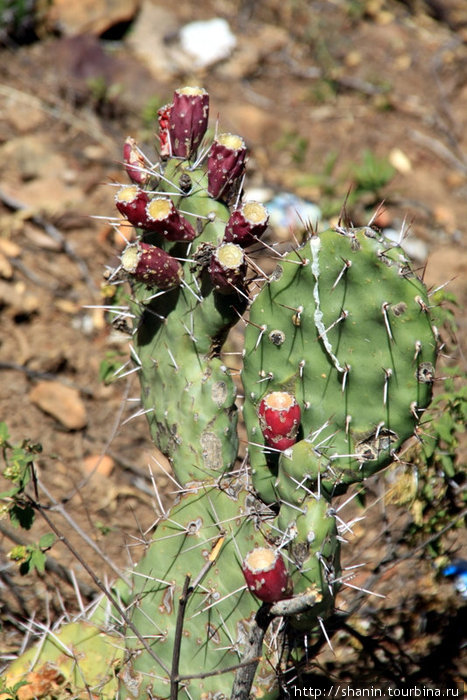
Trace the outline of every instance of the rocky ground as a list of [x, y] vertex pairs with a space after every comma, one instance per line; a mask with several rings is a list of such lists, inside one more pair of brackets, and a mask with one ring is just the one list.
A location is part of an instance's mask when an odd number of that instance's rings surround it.
[[[112, 184], [121, 180], [121, 149], [124, 138], [132, 133], [149, 154], [155, 153], [155, 113], [178, 85], [203, 84], [211, 94], [211, 115], [219, 114], [222, 129], [243, 135], [250, 149], [249, 183], [270, 193], [291, 192], [319, 205], [323, 216], [334, 222], [351, 185], [348, 209], [355, 224], [365, 224], [383, 199], [378, 225], [399, 231], [405, 220], [410, 248], [430, 289], [445, 283], [458, 300], [456, 341], [449, 344], [451, 359], [466, 370], [467, 226], [467, 8], [463, 0], [333, 0], [306, 2], [204, 0], [196, 4], [183, 0], [177, 3], [97, 0], [73, 4], [54, 0], [30, 29], [0, 23], [0, 372], [0, 418], [7, 422], [14, 443], [27, 438], [44, 446], [36, 465], [48, 492], [39, 494], [93, 570], [106, 577], [131, 563], [131, 543], [156, 520], [157, 505], [148, 471], [149, 464], [166, 499], [170, 499], [171, 480], [156, 462], [143, 417], [130, 420], [138, 390], [134, 376], [108, 386], [99, 380], [103, 362], [128, 353], [126, 337], [105, 325], [100, 286], [104, 268], [115, 264], [120, 243], [105, 218], [115, 216]], [[350, 588], [338, 599], [341, 609], [357, 608], [344, 628], [336, 619], [332, 653], [320, 639], [318, 656], [310, 646], [310, 670], [321, 683], [337, 680], [449, 680], [466, 678], [465, 637], [467, 606], [438, 575], [422, 539], [409, 545], [405, 534], [414, 516], [406, 502], [387, 504], [387, 478], [371, 484], [364, 523], [357, 526], [345, 554], [347, 564], [368, 562], [353, 581], [387, 597], [359, 597]], [[75, 589], [54, 570], [21, 577], [7, 555], [17, 538], [34, 542], [49, 529], [40, 520], [26, 533], [1, 520], [0, 613], [3, 629], [0, 653], [15, 654], [24, 636], [24, 620], [48, 622], [79, 608]], [[185, 53], [180, 29], [193, 20], [226, 19], [235, 43], [221, 60], [205, 65]], [[92, 582], [67, 549], [57, 543], [49, 553], [55, 562], [74, 569], [78, 580], [92, 587]], [[465, 529], [445, 533], [444, 550], [467, 559]], [[64, 516], [73, 518], [99, 550], [80, 539]], [[288, 231], [279, 228], [275, 234], [287, 238]]]

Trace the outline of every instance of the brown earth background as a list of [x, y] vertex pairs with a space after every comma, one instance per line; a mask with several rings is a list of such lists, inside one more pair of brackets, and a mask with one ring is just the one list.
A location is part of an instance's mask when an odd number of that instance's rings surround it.
[[[155, 462], [144, 416], [125, 422], [135, 410], [130, 399], [139, 395], [135, 376], [105, 386], [98, 377], [108, 352], [128, 354], [128, 338], [107, 326], [102, 310], [88, 307], [101, 304], [102, 271], [118, 262], [118, 240], [108, 222], [90, 216], [115, 217], [112, 183], [124, 181], [120, 160], [124, 137], [133, 135], [150, 157], [155, 154], [155, 113], [170, 98], [175, 87], [201, 83], [211, 94], [211, 116], [219, 115], [222, 130], [242, 134], [250, 148], [249, 185], [291, 192], [318, 203], [333, 222], [351, 185], [355, 185], [365, 152], [370, 151], [376, 164], [371, 186], [348, 203], [353, 223], [366, 223], [380, 201], [386, 202], [377, 224], [399, 230], [406, 220], [421, 273], [430, 289], [445, 283], [457, 297], [457, 337], [449, 343], [446, 362], [466, 369], [467, 227], [467, 2], [460, 0], [211, 1], [166, 3], [147, 0], [100, 0], [78, 3], [57, 0], [37, 5], [32, 27], [11, 28], [4, 13], [0, 20], [0, 419], [7, 422], [14, 443], [27, 438], [44, 446], [36, 465], [49, 494], [40, 494], [54, 519], [100, 577], [115, 575], [107, 563], [71, 529], [62, 512], [69, 514], [120, 570], [132, 564], [132, 542], [157, 519], [157, 503], [149, 474], [149, 465], [168, 504], [173, 484]], [[384, 598], [344, 590], [337, 600], [340, 610], [356, 608], [344, 626], [330, 627], [334, 652], [319, 638], [310, 655], [310, 676], [317, 685], [339, 680], [449, 681], [466, 679], [465, 637], [467, 605], [437, 573], [436, 562], [423, 544], [433, 532], [415, 541], [407, 537], [414, 518], [413, 499], [385, 498], [392, 472], [370, 482], [365, 509], [349, 505], [348, 516], [365, 515], [344, 549], [346, 564], [364, 563], [352, 584], [368, 586]], [[49, 624], [80, 609], [73, 586], [52, 570], [21, 576], [7, 555], [17, 539], [35, 542], [49, 529], [38, 517], [31, 531], [14, 530], [6, 519], [0, 521], [0, 655], [13, 656], [22, 644], [28, 619]], [[229, 57], [205, 69], [195, 70], [179, 49], [177, 31], [189, 21], [225, 17], [238, 43]], [[448, 527], [443, 539], [443, 554], [467, 558], [465, 528]], [[92, 588], [92, 581], [60, 542], [48, 552], [52, 560], [75, 571], [77, 579]], [[380, 184], [382, 162], [391, 164], [392, 175]], [[229, 348], [241, 346], [241, 323], [234, 332]], [[465, 464], [465, 448], [459, 445], [457, 468]]]

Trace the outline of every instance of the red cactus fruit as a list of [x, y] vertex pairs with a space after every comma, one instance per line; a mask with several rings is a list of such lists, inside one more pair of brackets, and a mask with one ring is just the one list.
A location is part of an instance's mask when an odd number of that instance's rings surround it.
[[266, 229], [269, 221], [269, 215], [262, 203], [252, 201], [246, 202], [239, 208], [233, 211], [226, 226], [224, 237], [224, 241], [236, 243], [243, 247], [249, 246], [256, 242]]
[[159, 143], [160, 141], [159, 151], [161, 157], [168, 157], [172, 155], [169, 137], [169, 122], [172, 104], [166, 104], [158, 110], [157, 114], [159, 127]]
[[177, 157], [188, 158], [194, 155], [206, 132], [209, 113], [209, 95], [203, 88], [195, 87], [184, 87], [175, 91], [169, 117], [170, 138], [172, 155]]
[[121, 187], [118, 191], [115, 197], [116, 206], [120, 213], [127, 218], [130, 223], [137, 227], [144, 227], [147, 218], [146, 211], [146, 207], [149, 201], [149, 195], [135, 184]]
[[215, 249], [212, 255], [209, 266], [209, 272], [211, 280], [216, 290], [223, 294], [231, 294], [235, 292], [235, 288], [242, 288], [246, 272], [246, 265], [242, 248], [234, 243], [223, 243]]
[[197, 235], [195, 230], [191, 224], [179, 213], [170, 199], [165, 197], [155, 197], [147, 204], [146, 211], [146, 220], [143, 227], [147, 230], [163, 234], [166, 239], [172, 241], [192, 241]]
[[183, 278], [183, 269], [179, 261], [174, 258], [165, 251], [155, 246], [142, 242], [128, 245], [121, 255], [121, 264], [123, 269], [133, 278], [139, 282], [143, 283], [149, 287], [157, 287], [163, 290], [167, 290], [180, 285]]
[[214, 198], [218, 198], [227, 195], [238, 178], [243, 174], [245, 166], [246, 148], [244, 141], [241, 137], [228, 133], [223, 133], [218, 135], [212, 144], [208, 156], [208, 192]]
[[301, 410], [293, 394], [286, 392], [276, 391], [268, 394], [261, 400], [258, 410], [258, 415], [262, 432], [266, 442], [270, 446], [280, 450], [285, 450], [295, 444], [300, 423], [301, 415]]
[[143, 186], [147, 183], [150, 178], [150, 173], [148, 172], [147, 165], [143, 156], [137, 146], [135, 139], [131, 137], [127, 137], [124, 144], [123, 151], [123, 160], [127, 174], [133, 183]]
[[243, 562], [242, 569], [246, 582], [250, 591], [261, 600], [265, 602], [272, 603], [280, 600], [290, 595], [289, 586], [289, 579], [286, 567], [284, 561], [280, 552], [271, 548], [261, 547], [256, 547], [246, 555]]

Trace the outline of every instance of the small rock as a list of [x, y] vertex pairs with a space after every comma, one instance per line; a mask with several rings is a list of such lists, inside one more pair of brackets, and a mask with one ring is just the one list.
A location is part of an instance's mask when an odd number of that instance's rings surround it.
[[33, 388], [29, 394], [29, 400], [43, 411], [51, 415], [65, 427], [70, 430], [81, 430], [86, 426], [87, 422], [86, 409], [78, 391], [59, 382], [53, 381], [41, 381]]
[[388, 160], [389, 159], [390, 164], [400, 173], [403, 174], [407, 174], [412, 170], [412, 166], [410, 160], [406, 154], [402, 150], [398, 148], [394, 148], [390, 151]]
[[270, 112], [255, 105], [241, 103], [239, 104], [231, 104], [224, 111], [222, 123], [223, 127], [242, 135], [247, 144], [252, 143], [262, 143], [267, 142], [272, 143], [277, 136], [277, 131], [278, 127], [277, 120], [272, 116]]
[[144, 2], [126, 41], [137, 57], [141, 59], [158, 82], [168, 82], [179, 72], [179, 63], [177, 59], [177, 52], [181, 53], [179, 47], [174, 47], [167, 41], [165, 37], [176, 36], [178, 28], [177, 18], [174, 14], [165, 8], [156, 6], [149, 2]]
[[13, 268], [10, 262], [6, 256], [0, 251], [0, 276], [4, 279], [11, 279], [13, 276]]
[[47, 116], [45, 110], [30, 104], [25, 109], [25, 104], [19, 100], [14, 99], [6, 105], [4, 116], [17, 134], [25, 134], [34, 131], [38, 128], [43, 125]]
[[23, 281], [19, 281], [15, 283], [0, 280], [0, 306], [6, 306], [8, 310], [8, 315], [13, 317], [17, 316], [28, 317], [37, 312], [41, 306], [41, 300], [37, 295], [29, 291]]
[[55, 144], [44, 138], [43, 134], [38, 134], [22, 136], [12, 139], [5, 143], [0, 149], [0, 157], [3, 169], [14, 170], [18, 171], [23, 181], [28, 181], [42, 176], [53, 171], [60, 175], [65, 166], [65, 161], [55, 150]]
[[0, 238], [0, 252], [9, 257], [20, 257], [22, 250], [20, 246], [12, 240], [5, 238]]
[[215, 64], [229, 57], [235, 47], [237, 42], [236, 38], [232, 33], [228, 23], [225, 19], [219, 18], [214, 18], [209, 20], [192, 22], [182, 27], [179, 34], [181, 49], [191, 56], [195, 68], [206, 68]]
[[264, 25], [258, 29], [254, 36], [239, 36], [237, 42], [235, 49], [231, 58], [220, 66], [217, 72], [222, 77], [226, 79], [239, 80], [246, 78], [254, 74], [265, 59], [272, 54], [281, 50], [288, 44], [289, 36], [286, 30], [272, 25]]
[[54, 0], [50, 13], [50, 18], [65, 35], [71, 36], [81, 34], [86, 34], [100, 35], [117, 24], [130, 21], [136, 14], [139, 4], [138, 0], [80, 0], [80, 2], [70, 2], [70, 0]]
[[115, 467], [115, 461], [109, 456], [104, 454], [104, 455], [98, 454], [100, 455], [90, 455], [83, 460], [83, 469], [87, 474], [96, 473], [106, 477], [111, 475]]

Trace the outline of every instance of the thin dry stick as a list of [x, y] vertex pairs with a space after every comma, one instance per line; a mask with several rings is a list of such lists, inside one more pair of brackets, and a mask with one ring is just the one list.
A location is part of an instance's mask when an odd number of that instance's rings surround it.
[[[53, 505], [52, 508], [62, 516], [89, 547], [91, 547], [112, 570], [120, 578], [128, 585], [130, 585], [130, 581], [114, 563], [100, 548], [81, 528], [71, 516], [67, 512], [65, 508], [59, 503], [56, 500], [39, 479], [38, 481], [33, 468], [33, 477], [35, 486], [40, 488], [49, 499]], [[41, 506], [42, 510], [46, 510], [43, 506]], [[39, 502], [38, 496], [37, 501]]]
[[190, 576], [186, 575], [182, 594], [179, 600], [175, 632], [173, 653], [171, 675], [170, 700], [178, 700], [179, 680], [178, 676], [181, 648], [181, 644], [185, 612], [188, 599], [194, 589], [189, 589], [190, 580]]
[[262, 647], [265, 634], [269, 625], [274, 618], [296, 615], [310, 610], [317, 603], [317, 595], [313, 593], [304, 593], [289, 599], [279, 601], [271, 605], [263, 604], [256, 614], [255, 620], [251, 629], [242, 665], [237, 670], [232, 690], [231, 700], [248, 700], [258, 664], [262, 654]]

